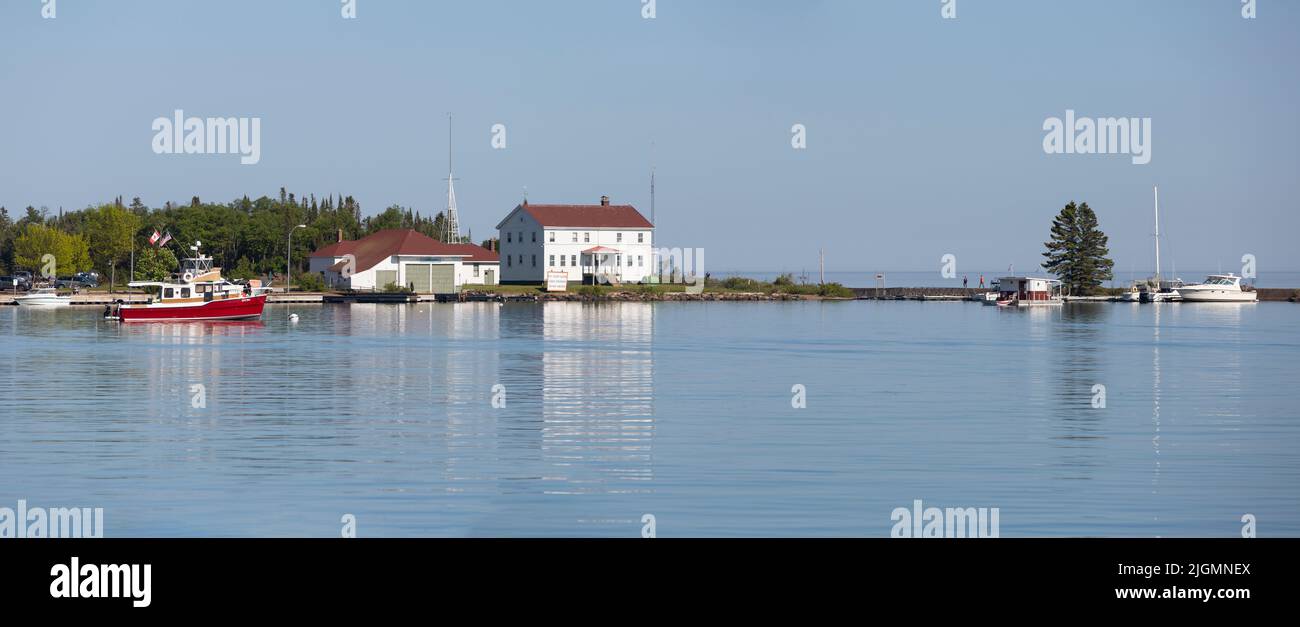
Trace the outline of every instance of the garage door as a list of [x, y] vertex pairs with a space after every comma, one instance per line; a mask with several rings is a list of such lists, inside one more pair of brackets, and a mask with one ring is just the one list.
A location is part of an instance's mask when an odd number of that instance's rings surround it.
[[380, 270], [376, 272], [376, 281], [375, 290], [382, 290], [389, 284], [395, 284], [397, 280], [397, 270]]
[[431, 285], [430, 280], [430, 264], [406, 264], [405, 269], [406, 280], [409, 285], [413, 286], [414, 292], [422, 294], [427, 294], [432, 293], [430, 289]]
[[432, 266], [431, 279], [431, 293], [442, 294], [450, 294], [455, 293], [455, 266], [450, 264], [438, 264]]

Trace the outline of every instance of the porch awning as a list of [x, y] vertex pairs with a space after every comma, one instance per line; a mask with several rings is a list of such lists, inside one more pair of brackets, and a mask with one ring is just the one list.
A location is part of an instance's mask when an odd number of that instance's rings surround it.
[[598, 246], [582, 251], [582, 254], [610, 254], [619, 253], [620, 251], [616, 249], [603, 246]]

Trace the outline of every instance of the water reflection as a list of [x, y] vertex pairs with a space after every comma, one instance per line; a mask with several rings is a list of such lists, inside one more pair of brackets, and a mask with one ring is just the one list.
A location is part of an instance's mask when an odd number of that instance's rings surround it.
[[1098, 392], [1094, 386], [1114, 384], [1105, 380], [1106, 342], [1104, 321], [1108, 313], [1109, 304], [1093, 303], [1070, 303], [1062, 307], [1059, 322], [1045, 326], [1053, 330], [1054, 365], [1048, 370], [1056, 373], [1057, 401], [1054, 405], [1057, 421], [1053, 424], [1056, 435], [1052, 436], [1060, 450], [1059, 465], [1066, 479], [1090, 479], [1101, 464], [1097, 454], [1100, 444], [1095, 441], [1105, 439], [1105, 410], [1092, 406]]
[[[654, 390], [653, 344], [654, 312], [652, 303], [619, 303], [592, 305], [573, 303], [550, 303], [544, 309], [542, 444], [544, 457], [558, 473], [548, 491], [599, 491], [636, 492], [646, 489], [637, 483], [653, 480]], [[574, 472], [594, 472], [594, 476], [580, 483], [570, 481]]]

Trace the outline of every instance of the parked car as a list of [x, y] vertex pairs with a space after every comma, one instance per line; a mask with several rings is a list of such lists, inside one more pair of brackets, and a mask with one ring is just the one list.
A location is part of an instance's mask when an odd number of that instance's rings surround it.
[[95, 285], [87, 283], [76, 277], [67, 277], [63, 278], [59, 278], [53, 282], [53, 287], [77, 290], [84, 289], [95, 286]]
[[89, 288], [98, 287], [99, 283], [98, 279], [98, 275], [94, 273], [83, 272], [69, 277], [65, 277], [61, 278], [56, 281], [56, 287], [66, 287]]
[[12, 291], [16, 290], [25, 292], [31, 289], [31, 284], [20, 277], [10, 276], [0, 276], [0, 291]]

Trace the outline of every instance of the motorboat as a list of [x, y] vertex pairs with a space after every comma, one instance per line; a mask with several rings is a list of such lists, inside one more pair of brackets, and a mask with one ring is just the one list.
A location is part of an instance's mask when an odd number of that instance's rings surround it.
[[69, 305], [71, 301], [71, 296], [65, 295], [59, 295], [56, 289], [51, 287], [45, 287], [36, 289], [22, 296], [17, 297], [13, 300], [20, 306], [41, 307], [64, 307]]
[[1203, 283], [1184, 285], [1177, 290], [1183, 302], [1256, 302], [1258, 298], [1257, 292], [1244, 290], [1241, 284], [1241, 278], [1230, 273], [1221, 275], [1209, 275]]
[[158, 282], [149, 281], [131, 282], [130, 287], [148, 289], [153, 295], [147, 303], [121, 304], [117, 312], [121, 322], [232, 320], [256, 319], [261, 317], [267, 296], [267, 290], [233, 283], [221, 276], [220, 268], [213, 267], [212, 258], [199, 253], [197, 245], [192, 248], [197, 256], [182, 260], [180, 272], [174, 274], [171, 280]]

